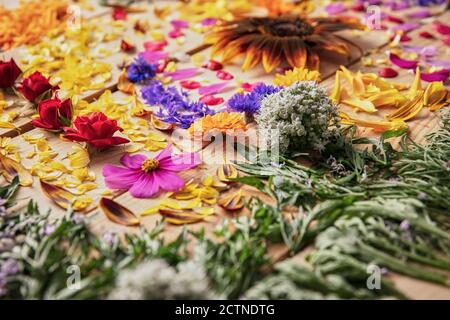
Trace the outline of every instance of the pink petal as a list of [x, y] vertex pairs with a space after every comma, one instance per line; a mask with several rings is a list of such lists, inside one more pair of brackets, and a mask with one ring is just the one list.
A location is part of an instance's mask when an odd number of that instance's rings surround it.
[[421, 80], [428, 82], [444, 82], [449, 78], [450, 74], [450, 70], [444, 70], [446, 69], [439, 71], [431, 73], [421, 73]]
[[206, 86], [199, 88], [199, 94], [202, 95], [211, 95], [223, 92], [227, 87], [229, 84], [229, 82], [220, 82], [222, 83], [218, 83]]
[[341, 13], [347, 10], [344, 4], [342, 3], [331, 3], [325, 7], [325, 11], [330, 15], [340, 14]]
[[150, 198], [158, 193], [160, 185], [155, 177], [155, 172], [150, 173], [146, 173], [142, 174], [138, 181], [137, 180], [129, 190], [131, 195], [136, 198]]
[[419, 54], [423, 57], [429, 57], [434, 56], [438, 54], [438, 49], [436, 46], [432, 45], [426, 46], [424, 47], [422, 46], [404, 45], [403, 48], [405, 51], [412, 52]]
[[155, 158], [157, 160], [161, 162], [162, 160], [167, 158], [171, 158], [172, 154], [172, 144], [168, 144], [167, 147], [162, 150]]
[[396, 65], [401, 68], [408, 69], [415, 69], [417, 66], [418, 62], [416, 61], [406, 60], [401, 58], [397, 55], [392, 53], [390, 53], [389, 57], [392, 63]]
[[144, 155], [140, 155], [142, 154], [133, 155], [125, 154], [121, 157], [120, 161], [122, 165], [131, 169], [140, 169], [143, 161], [144, 161], [148, 158]]
[[178, 176], [178, 175], [172, 172], [163, 170], [158, 170], [153, 173], [154, 175], [154, 183], [156, 184], [162, 189], [166, 191], [177, 191], [183, 188], [185, 184], [184, 180]]
[[213, 18], [206, 18], [201, 21], [202, 26], [211, 26], [217, 24], [218, 20], [219, 19]]
[[187, 28], [189, 27], [189, 22], [184, 20], [179, 20], [175, 19], [170, 22], [172, 26], [176, 29]]
[[118, 167], [107, 164], [103, 166], [102, 173], [104, 178], [106, 186], [111, 189], [128, 189], [140, 178], [141, 172], [136, 170], [131, 170], [127, 168]]
[[393, 32], [394, 31], [398, 31], [409, 32], [418, 28], [420, 25], [416, 23], [402, 23], [404, 24], [397, 25], [391, 28]]
[[165, 170], [179, 172], [179, 171], [188, 170], [197, 167], [201, 162], [200, 156], [196, 153], [187, 153], [165, 158], [159, 162], [160, 168]]
[[413, 18], [425, 18], [431, 15], [429, 8], [424, 8], [413, 12], [407, 13], [408, 17]]
[[177, 39], [176, 38], [184, 36], [184, 34], [181, 29], [177, 28], [176, 28], [172, 30], [168, 33], [168, 36], [173, 39]]
[[426, 62], [431, 66], [444, 68], [446, 69], [450, 69], [450, 60], [434, 60], [428, 59]]
[[157, 62], [161, 60], [165, 60], [168, 56], [168, 54], [167, 52], [159, 51], [145, 51], [141, 53], [140, 52], [140, 56], [145, 59], [148, 63], [153, 63]]
[[187, 68], [183, 69], [180, 69], [176, 71], [172, 72], [165, 72], [164, 75], [165, 77], [169, 77], [174, 81], [181, 80], [193, 77], [194, 76], [201, 72], [199, 68]]

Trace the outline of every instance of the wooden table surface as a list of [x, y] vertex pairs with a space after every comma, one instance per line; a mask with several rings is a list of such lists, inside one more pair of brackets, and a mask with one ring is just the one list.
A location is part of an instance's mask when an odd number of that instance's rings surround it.
[[[100, 235], [107, 231], [120, 232], [137, 232], [139, 228], [127, 227], [110, 222], [96, 205], [106, 188], [100, 171], [105, 163], [117, 164], [126, 147], [118, 147], [104, 152], [92, 158], [89, 167], [96, 175], [97, 189], [86, 193], [94, 198], [94, 204], [86, 214], [90, 218], [93, 231]], [[18, 129], [10, 129], [0, 128], [0, 137], [12, 137], [13, 142], [18, 145], [23, 165], [28, 168], [36, 161], [25, 156], [35, 147], [23, 140], [23, 135], [45, 136], [51, 148], [58, 153], [57, 159], [61, 159], [72, 150], [73, 143], [59, 139], [56, 135], [30, 126], [31, 116], [17, 118], [15, 124]], [[450, 299], [450, 289], [392, 273], [391, 278], [400, 289], [413, 299]], [[389, 33], [380, 29], [369, 32], [347, 32], [343, 34], [364, 49], [364, 57], [380, 58], [386, 56], [386, 51], [389, 47], [390, 39]], [[334, 83], [334, 74], [341, 64], [346, 65], [351, 71], [377, 72], [379, 66], [365, 67], [362, 62], [360, 53], [355, 48], [351, 61], [334, 59], [321, 62], [321, 85], [330, 92]], [[117, 50], [105, 60], [113, 66], [113, 78], [101, 90], [86, 92], [81, 95], [82, 100], [92, 101], [98, 97], [106, 90], [111, 90], [113, 98], [117, 101], [122, 101], [127, 96], [116, 89], [120, 69], [116, 67], [125, 58], [129, 59], [133, 56]], [[46, 198], [39, 185], [39, 179], [35, 178], [32, 187], [21, 188], [18, 193], [19, 207], [32, 199], [38, 203], [41, 210], [51, 210], [53, 216], [63, 216], [64, 211]], [[416, 119], [410, 122], [410, 135], [416, 142], [423, 142], [424, 136], [435, 129], [438, 123], [438, 118], [424, 109]], [[154, 199], [135, 199], [125, 192], [116, 192], [110, 197], [137, 214], [157, 204], [162, 197]], [[184, 43], [177, 43], [173, 40], [169, 41], [168, 50], [172, 56], [184, 52], [188, 53], [202, 46], [202, 35], [189, 29]], [[250, 82], [263, 81], [271, 84], [274, 74], [266, 74], [260, 67], [244, 74], [240, 68], [240, 60], [235, 63], [225, 68], [241, 81]], [[83, 8], [82, 13], [84, 19], [100, 24], [111, 20], [111, 9], [94, 5], [90, 8]], [[215, 215], [207, 218], [204, 222], [192, 225], [188, 228], [197, 230], [204, 228], [210, 233], [220, 221], [233, 216], [217, 208]], [[151, 23], [157, 19], [153, 13], [153, 8], [165, 5], [176, 5], [172, 2], [155, 1], [151, 4], [146, 4], [147, 11], [129, 15], [130, 20], [138, 19], [147, 20]], [[434, 44], [434, 40], [416, 36], [422, 31], [431, 29], [431, 24], [422, 21], [422, 27], [411, 32], [412, 41], [407, 44], [422, 46]], [[193, 178], [199, 180], [207, 173], [214, 174], [218, 166], [210, 165], [183, 173], [185, 179]], [[123, 38], [130, 39], [140, 49], [148, 37], [135, 35], [131, 23], [123, 30]], [[288, 257], [285, 246], [278, 245], [269, 250], [274, 260], [280, 260]], [[183, 228], [166, 224], [164, 234], [165, 239], [174, 239]], [[158, 215], [142, 217], [142, 226], [148, 229], [152, 228], [162, 218]], [[13, 57], [20, 62], [25, 48], [16, 48], [9, 51], [0, 53], [2, 57]], [[415, 75], [405, 70], [400, 70], [400, 75], [394, 80], [404, 83], [412, 83]], [[172, 10], [171, 16], [162, 21], [162, 30], [168, 31], [170, 20], [177, 17], [177, 10]], [[437, 19], [445, 23], [450, 22], [450, 12], [436, 12]], [[450, 47], [440, 47], [439, 55], [443, 58], [449, 56]], [[254, 190], [245, 186], [245, 194], [249, 196], [262, 196]], [[118, 48], [121, 37], [105, 45], [108, 48]], [[205, 72], [200, 77], [214, 81], [215, 77], [214, 72]], [[179, 68], [196, 66], [192, 60], [188, 62], [179, 63]], [[207, 47], [196, 54], [207, 57], [211, 52]], [[7, 3], [8, 7], [14, 7], [15, 1], [1, 0], [0, 4]], [[293, 258], [303, 262], [304, 251]], [[370, 135], [375, 134], [367, 130], [361, 130], [361, 134]], [[229, 97], [234, 91], [230, 91], [221, 95], [225, 98]], [[320, 14], [322, 9], [318, 8], [313, 14]], [[346, 107], [341, 107], [344, 111], [349, 111]]]

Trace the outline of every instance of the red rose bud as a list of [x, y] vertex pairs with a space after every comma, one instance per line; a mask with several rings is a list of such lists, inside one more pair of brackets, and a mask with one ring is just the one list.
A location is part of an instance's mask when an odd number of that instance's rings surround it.
[[394, 77], [398, 76], [398, 72], [395, 70], [391, 68], [384, 68], [380, 70], [379, 71], [379, 75], [384, 78], [396, 78]]
[[424, 38], [430, 39], [434, 39], [435, 38], [434, 35], [429, 32], [425, 31], [423, 31], [419, 33], [420, 36]]
[[0, 88], [9, 88], [13, 86], [16, 80], [20, 75], [22, 72], [15, 62], [14, 59], [10, 59], [8, 62], [0, 61]]
[[184, 88], [189, 90], [193, 90], [197, 89], [201, 87], [201, 84], [199, 82], [191, 80], [182, 80], [184, 81], [180, 81], [180, 85]]
[[209, 106], [213, 106], [221, 104], [225, 101], [224, 100], [222, 97], [216, 97], [212, 95], [206, 95], [200, 98], [201, 103], [202, 102]]
[[220, 63], [214, 60], [209, 60], [209, 61], [203, 64], [202, 67], [213, 71], [217, 71], [222, 69], [223, 67], [224, 66]]
[[39, 118], [33, 120], [32, 123], [33, 126], [53, 131], [58, 131], [65, 127], [70, 125], [72, 116], [72, 110], [70, 98], [62, 101], [58, 98], [46, 100], [40, 102], [38, 106]]
[[24, 78], [18, 89], [27, 100], [31, 102], [39, 102], [35, 100], [42, 100], [44, 94], [49, 93], [54, 90], [58, 89], [58, 86], [52, 86], [49, 82], [49, 78], [45, 78], [40, 72], [37, 71], [31, 75], [27, 78]]
[[223, 70], [218, 70], [216, 74], [217, 78], [221, 79], [222, 80], [230, 80], [234, 78], [234, 76], [228, 72]]
[[120, 47], [123, 52], [133, 52], [135, 50], [135, 46], [129, 42], [125, 40], [122, 40], [121, 43]]
[[118, 20], [126, 20], [127, 16], [127, 12], [125, 8], [123, 7], [117, 6], [113, 8], [112, 18], [117, 21]]
[[113, 136], [116, 131], [123, 131], [117, 124], [117, 121], [110, 119], [104, 114], [100, 112], [93, 112], [86, 116], [79, 116], [73, 121], [74, 128], [68, 127], [64, 128], [65, 133], [64, 137], [67, 139], [72, 141], [85, 142], [100, 150], [113, 146], [129, 142], [129, 140], [122, 137]]

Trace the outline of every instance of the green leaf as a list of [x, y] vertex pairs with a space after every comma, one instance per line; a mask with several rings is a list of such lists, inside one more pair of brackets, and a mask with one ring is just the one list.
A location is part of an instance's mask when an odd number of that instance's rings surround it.
[[385, 140], [392, 138], [403, 136], [409, 130], [406, 128], [398, 130], [391, 130], [385, 131], [382, 135], [382, 139]]
[[236, 178], [231, 178], [228, 180], [233, 181], [243, 183], [254, 187], [260, 190], [263, 190], [265, 186], [261, 179], [255, 176], [245, 176]]

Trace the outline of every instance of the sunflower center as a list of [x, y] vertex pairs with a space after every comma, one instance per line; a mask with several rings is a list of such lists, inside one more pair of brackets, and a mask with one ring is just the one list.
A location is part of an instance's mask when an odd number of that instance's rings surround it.
[[159, 165], [159, 161], [155, 159], [151, 158], [144, 161], [143, 162], [141, 166], [141, 169], [146, 172], [150, 172], [153, 171], [158, 168]]
[[310, 24], [304, 20], [299, 18], [270, 18], [266, 21], [266, 25], [268, 28], [268, 32], [276, 36], [285, 37], [293, 36], [304, 37], [310, 35], [314, 33], [314, 27]]

